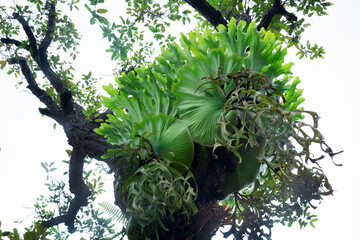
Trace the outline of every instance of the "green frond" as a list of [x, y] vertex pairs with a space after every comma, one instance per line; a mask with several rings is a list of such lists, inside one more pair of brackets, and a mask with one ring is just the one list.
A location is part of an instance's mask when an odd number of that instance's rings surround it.
[[171, 161], [175, 168], [184, 172], [188, 168], [189, 168], [193, 159], [194, 149], [194, 145], [187, 126], [181, 121], [165, 114], [161, 114], [157, 115], [149, 115], [144, 118], [142, 122], [134, 124], [134, 128], [135, 130], [132, 137], [136, 141], [136, 135], [142, 135], [145, 133], [152, 133], [149, 139], [154, 155], [160, 157], [165, 158]]
[[98, 202], [99, 206], [103, 209], [105, 213], [111, 217], [111, 218], [116, 220], [119, 222], [124, 222], [126, 219], [124, 215], [121, 211], [119, 207], [115, 205], [108, 202]]

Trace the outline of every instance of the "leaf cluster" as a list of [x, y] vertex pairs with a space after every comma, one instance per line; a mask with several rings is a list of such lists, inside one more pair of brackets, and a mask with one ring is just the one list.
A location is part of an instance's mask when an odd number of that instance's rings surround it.
[[[111, 85], [105, 88], [111, 97], [104, 97], [104, 104], [115, 112], [97, 131], [120, 148], [110, 150], [104, 157], [113, 157], [122, 165], [127, 165], [131, 173], [119, 180], [121, 186], [120, 195], [126, 202], [130, 218], [127, 230], [129, 235], [142, 233], [144, 237], [157, 237], [170, 229], [166, 224], [174, 223], [174, 219], [168, 219], [168, 212], [175, 214], [186, 205], [181, 199], [172, 196], [183, 196], [184, 189], [190, 189], [197, 184], [196, 177], [193, 184], [189, 184], [188, 171], [174, 172], [168, 168], [179, 155], [175, 150], [178, 143], [184, 145], [175, 131], [170, 131], [173, 141], [162, 143], [156, 135], [168, 131], [169, 125], [165, 121], [180, 122], [187, 127], [193, 141], [201, 146], [211, 148], [215, 154], [218, 147], [223, 147], [234, 154], [231, 161], [235, 162], [235, 169], [229, 172], [218, 171], [220, 182], [215, 184], [225, 196], [235, 191], [235, 198], [225, 201], [233, 207], [232, 221], [234, 226], [229, 234], [250, 239], [270, 238], [273, 222], [292, 223], [298, 220], [302, 226], [313, 222], [315, 218], [308, 210], [313, 206], [312, 202], [332, 192], [329, 182], [311, 155], [310, 146], [314, 144], [323, 145], [323, 137], [317, 129], [318, 119], [316, 113], [302, 110], [299, 106], [304, 100], [301, 96], [302, 90], [298, 90], [299, 79], [291, 76], [290, 68], [292, 63], [284, 64], [285, 51], [273, 32], [257, 31], [254, 23], [248, 25], [243, 21], [238, 22], [233, 18], [227, 27], [219, 25], [216, 33], [206, 28], [202, 34], [198, 31], [190, 32], [188, 36], [182, 35], [180, 39], [180, 45], [176, 43], [169, 45], [148, 68], [142, 67], [116, 78], [118, 88]], [[180, 176], [187, 187], [179, 190], [174, 181]], [[204, 156], [198, 157], [199, 153], [195, 152], [194, 159], [185, 165], [198, 164]], [[311, 116], [313, 123], [309, 124], [302, 121], [305, 115]], [[221, 162], [224, 156], [217, 154], [217, 160]], [[194, 191], [190, 196], [195, 200], [197, 195]], [[196, 210], [186, 215], [188, 220]], [[189, 146], [181, 151], [192, 151]], [[210, 184], [201, 187], [215, 187]], [[171, 195], [169, 189], [175, 190]], [[267, 233], [262, 229], [268, 227]]]
[[[81, 209], [75, 220], [76, 227], [79, 232], [89, 236], [92, 239], [113, 239], [121, 234], [118, 230], [114, 221], [106, 217], [100, 209], [96, 208], [94, 204], [96, 197], [104, 191], [104, 183], [101, 177], [102, 174], [100, 170], [96, 172], [90, 169], [83, 172], [85, 182], [89, 188], [92, 194], [89, 198], [89, 205], [85, 208]], [[47, 187], [48, 195], [42, 195], [38, 197], [34, 206], [36, 214], [35, 222], [39, 222], [46, 221], [56, 215], [63, 215], [67, 213], [72, 197], [68, 189], [69, 187], [65, 180], [59, 180], [52, 175], [57, 171], [53, 164], [41, 163], [47, 174], [47, 183], [44, 184]], [[46, 229], [47, 234], [55, 239], [67, 239], [70, 237], [70, 233], [59, 225]], [[63, 175], [68, 174], [65, 171]], [[101, 169], [98, 165], [97, 169]]]
[[[119, 60], [120, 71], [126, 71], [131, 68], [138, 67], [144, 64], [149, 64], [151, 60], [149, 57], [153, 55], [155, 44], [159, 46], [163, 46], [172, 41], [176, 38], [171, 33], [167, 33], [167, 29], [170, 29], [172, 22], [181, 21], [183, 24], [190, 23], [191, 10], [183, 7], [184, 1], [179, 1], [169, 0], [161, 3], [156, 1], [132, 1], [126, 0], [123, 7], [127, 9], [125, 16], [120, 16], [120, 21], [112, 22], [110, 17], [106, 17], [109, 13], [108, 9], [104, 8], [99, 8], [104, 1], [90, 1], [90, 6], [86, 4], [85, 6], [92, 16], [90, 20], [91, 25], [98, 22], [103, 33], [103, 37], [108, 39], [111, 44], [107, 52], [111, 53], [111, 60]], [[152, 41], [145, 40], [145, 36], [152, 36]]]
[[170, 227], [184, 227], [190, 222], [191, 218], [197, 211], [194, 201], [197, 195], [196, 191], [189, 182], [195, 180], [190, 172], [184, 175], [179, 172], [168, 163], [161, 161], [157, 161], [153, 161], [137, 169], [133, 175], [128, 179], [122, 188], [130, 215], [128, 231], [129, 236], [136, 234], [144, 239], [148, 238], [153, 239], [158, 239], [160, 232], [168, 232]]

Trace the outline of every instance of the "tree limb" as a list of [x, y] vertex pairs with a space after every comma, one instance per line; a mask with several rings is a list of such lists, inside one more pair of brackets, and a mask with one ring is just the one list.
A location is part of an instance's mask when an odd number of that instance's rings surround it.
[[60, 95], [61, 102], [61, 106], [64, 113], [67, 114], [72, 113], [70, 112], [74, 111], [74, 105], [71, 91], [69, 90], [66, 91]]
[[13, 16], [13, 18], [17, 20], [22, 26], [26, 34], [28, 39], [29, 39], [29, 50], [32, 54], [36, 54], [37, 52], [37, 42], [35, 37], [28, 23], [24, 18], [24, 17], [19, 14], [20, 13], [14, 12], [12, 16]]
[[27, 88], [43, 103], [44, 103], [54, 116], [58, 116], [60, 112], [60, 108], [58, 106], [48, 94], [43, 90], [39, 87], [27, 62], [25, 58], [23, 57], [17, 57], [8, 60], [9, 65], [10, 64], [17, 64], [20, 66], [22, 73], [24, 76], [28, 84]]
[[221, 24], [226, 26], [227, 24], [227, 22], [222, 15], [221, 12], [212, 6], [205, 0], [185, 0], [188, 4], [196, 10], [207, 20], [216, 28], [217, 26]]
[[[71, 91], [66, 87], [63, 80], [51, 69], [47, 54], [47, 50], [51, 43], [56, 21], [56, 16], [55, 5], [52, 1], [48, 1], [49, 9], [47, 27], [45, 36], [38, 48], [35, 37], [25, 18], [18, 13], [14, 13], [13, 16], [22, 26], [29, 41], [29, 46], [28, 50], [35, 62], [54, 88], [60, 97], [60, 106], [42, 89], [38, 85], [28, 64], [26, 58], [18, 56], [8, 60], [9, 64], [18, 64], [28, 84], [28, 88], [39, 100], [45, 104], [47, 108], [40, 108], [39, 112], [52, 118], [63, 126], [68, 142], [73, 148], [70, 160], [69, 169], [69, 180], [70, 190], [75, 196], [71, 201], [68, 210], [66, 214], [51, 219], [42, 223], [47, 227], [54, 226], [63, 223], [68, 226], [69, 232], [75, 231], [74, 222], [77, 214], [81, 207], [88, 205], [88, 197], [91, 196], [91, 192], [83, 180], [83, 168], [85, 156], [88, 156], [107, 163], [111, 171], [117, 168], [116, 164], [109, 159], [102, 159], [101, 156], [105, 154], [107, 150], [115, 147], [108, 143], [104, 137], [97, 134], [93, 130], [99, 127], [100, 123], [86, 121], [80, 105], [74, 102]], [[21, 42], [14, 39], [0, 39], [8, 44], [14, 44], [20, 47]], [[106, 118], [105, 114], [111, 113], [108, 111], [100, 116]]]
[[86, 152], [80, 147], [75, 147], [72, 152], [70, 160], [69, 175], [69, 180], [70, 190], [75, 196], [71, 201], [67, 213], [64, 215], [56, 217], [45, 222], [42, 224], [47, 227], [51, 227], [58, 224], [63, 223], [68, 227], [69, 232], [75, 232], [74, 221], [79, 210], [82, 206], [86, 206], [88, 204], [87, 197], [91, 196], [91, 192], [83, 180], [83, 169], [84, 159], [86, 156]]
[[265, 11], [265, 12], [257, 28], [259, 30], [262, 28], [267, 29], [271, 22], [273, 18], [276, 14], [280, 14], [286, 17], [287, 20], [291, 22], [293, 21], [297, 21], [297, 17], [293, 14], [288, 12], [281, 3], [281, 1], [279, 0], [274, 0], [273, 6]]
[[15, 39], [5, 38], [1, 38], [0, 41], [5, 44], [13, 44], [18, 47], [23, 46], [25, 46], [23, 47], [27, 50], [29, 50], [30, 46], [22, 42]]
[[52, 40], [52, 35], [54, 32], [56, 18], [55, 3], [50, 1], [49, 4], [49, 8], [48, 19], [45, 37], [44, 38], [41, 43], [39, 47], [39, 54], [40, 60], [46, 60], [47, 58], [46, 52]]
[[21, 24], [30, 42], [29, 46], [29, 50], [33, 58], [51, 84], [60, 95], [67, 91], [67, 90], [64, 84], [61, 80], [51, 68], [47, 58], [47, 49], [50, 44], [52, 39], [51, 34], [54, 30], [56, 17], [55, 5], [50, 1], [47, 2], [50, 4], [49, 10], [48, 21], [46, 35], [41, 44], [38, 50], [36, 39], [32, 31], [24, 17], [17, 12], [13, 13], [13, 17]]

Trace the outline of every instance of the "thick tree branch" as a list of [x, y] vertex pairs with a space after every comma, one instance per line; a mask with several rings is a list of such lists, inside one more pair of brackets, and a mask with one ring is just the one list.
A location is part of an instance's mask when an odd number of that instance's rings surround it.
[[22, 46], [25, 48], [23, 49], [29, 50], [30, 46], [22, 42], [15, 39], [5, 38], [1, 38], [0, 41], [5, 44], [12, 44], [18, 47]]
[[219, 24], [225, 25], [226, 27], [227, 23], [227, 22], [223, 17], [220, 11], [215, 8], [209, 4], [206, 0], [185, 0], [186, 2], [196, 10], [207, 20], [216, 28]]
[[56, 116], [60, 113], [60, 109], [58, 106], [47, 93], [38, 86], [36, 81], [30, 68], [25, 58], [21, 57], [17, 57], [9, 60], [9, 64], [17, 64], [20, 66], [22, 73], [24, 76], [28, 84], [27, 88], [43, 103], [44, 103], [52, 114], [52, 115]]
[[[100, 157], [108, 151], [106, 150], [113, 148], [114, 146], [108, 143], [104, 137], [97, 134], [92, 130], [99, 127], [99, 123], [84, 121], [85, 117], [81, 111], [75, 110], [77, 111], [65, 112], [63, 111], [59, 122], [63, 127], [68, 139], [68, 143], [74, 148], [71, 155], [69, 167], [69, 180], [70, 190], [75, 196], [71, 201], [66, 214], [54, 218], [47, 221], [43, 222], [44, 226], [49, 227], [64, 223], [68, 228], [69, 232], [75, 232], [74, 221], [78, 212], [82, 206], [86, 206], [88, 203], [87, 199], [92, 194], [83, 179], [83, 170], [84, 160], [86, 156], [105, 162], [109, 167], [111, 172], [115, 170], [116, 164], [108, 159], [103, 159]], [[49, 115], [46, 110], [42, 110], [45, 115]]]
[[44, 74], [58, 93], [61, 95], [67, 91], [64, 84], [61, 80], [51, 68], [47, 58], [47, 49], [51, 42], [52, 36], [51, 38], [51, 33], [53, 33], [55, 25], [56, 15], [55, 6], [53, 2], [49, 1], [48, 0], [48, 4], [50, 4], [49, 11], [47, 28], [45, 37], [41, 43], [39, 49], [37, 46], [37, 42], [32, 30], [29, 26], [27, 21], [18, 13], [13, 13], [13, 17], [21, 24], [30, 42], [29, 46], [29, 50], [36, 63], [37, 63]]
[[63, 110], [64, 113], [67, 114], [72, 113], [70, 112], [74, 111], [74, 104], [71, 91], [68, 90], [66, 91], [60, 95], [61, 102], [61, 106]]
[[271, 22], [273, 18], [276, 14], [280, 14], [286, 17], [287, 20], [291, 22], [296, 21], [297, 21], [297, 17], [293, 14], [288, 12], [281, 3], [281, 1], [279, 0], [274, 0], [273, 6], [265, 11], [265, 12], [257, 28], [259, 30], [262, 28], [267, 29]]
[[91, 192], [84, 182], [82, 177], [83, 173], [83, 169], [84, 159], [86, 156], [86, 152], [80, 147], [73, 148], [70, 160], [69, 173], [69, 180], [70, 190], [75, 196], [71, 201], [67, 214], [63, 215], [47, 221], [43, 223], [46, 227], [50, 227], [61, 223], [65, 223], [68, 228], [69, 232], [74, 232], [75, 230], [74, 225], [74, 221], [79, 210], [82, 206], [86, 206], [88, 204], [87, 197], [91, 196]]
[[24, 17], [19, 14], [20, 13], [14, 12], [13, 15], [14, 19], [16, 19], [22, 26], [26, 34], [28, 39], [29, 39], [29, 49], [32, 54], [36, 54], [37, 52], [37, 42], [35, 37], [28, 23], [24, 18]]
[[47, 60], [47, 56], [46, 53], [49, 46], [52, 40], [52, 35], [54, 32], [56, 18], [55, 3], [53, 2], [48, 2], [49, 6], [48, 20], [47, 25], [46, 33], [44, 38], [41, 43], [39, 47], [39, 54], [40, 60]]
[[39, 112], [43, 115], [47, 116], [57, 121], [58, 121], [58, 120], [60, 116], [60, 114], [54, 114], [53, 112], [46, 108], [39, 108]]

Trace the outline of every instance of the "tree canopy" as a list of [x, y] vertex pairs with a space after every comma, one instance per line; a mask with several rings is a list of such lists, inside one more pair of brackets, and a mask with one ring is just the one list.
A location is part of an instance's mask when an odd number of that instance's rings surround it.
[[[42, 195], [35, 205], [37, 216], [32, 227], [23, 235], [24, 239], [46, 239], [51, 236], [59, 238], [58, 224], [64, 223], [70, 232], [86, 229], [92, 232], [91, 239], [112, 239], [125, 235], [130, 239], [210, 239], [222, 225], [232, 225], [224, 237], [232, 235], [238, 239], [271, 239], [271, 230], [274, 223], [312, 225], [316, 218], [311, 211], [313, 203], [332, 193], [333, 189], [319, 164], [323, 156], [314, 156], [309, 148], [318, 147], [331, 158], [337, 154], [327, 145], [318, 129], [318, 113], [301, 108], [302, 90], [298, 89], [299, 79], [291, 75], [291, 63], [284, 63], [288, 48], [296, 48], [300, 57], [323, 57], [324, 49], [316, 44], [304, 43], [300, 36], [308, 25], [307, 19], [314, 14], [325, 15], [330, 3], [322, 0], [306, 1], [217, 1], [124, 1], [125, 14], [113, 21], [102, 0], [90, 0], [85, 3], [85, 9], [79, 8], [83, 2], [66, 0], [51, 1], [28, 0], [0, 6], [1, 15], [0, 50], [4, 60], [0, 61], [1, 66], [9, 75], [20, 76], [19, 85], [26, 84], [31, 93], [46, 106], [39, 109], [40, 113], [55, 120], [63, 129], [73, 149], [68, 151], [69, 157], [68, 183], [54, 182], [48, 185], [51, 194], [48, 199]], [[101, 98], [95, 86], [97, 81], [90, 72], [77, 79], [72, 64], [76, 59], [80, 36], [74, 24], [68, 15], [69, 11], [87, 11], [91, 13], [90, 23], [98, 25], [110, 44], [111, 59], [119, 64], [115, 72], [115, 83], [104, 87], [108, 95]], [[108, 173], [114, 173], [114, 204], [102, 203], [102, 209], [124, 223], [124, 229], [115, 231], [110, 219], [105, 218], [92, 204], [103, 189], [98, 166], [90, 171], [84, 171], [84, 164], [105, 163]], [[169, 31], [177, 20], [184, 24], [197, 23], [194, 30], [177, 38]], [[0, 235], [16, 239], [20, 236], [15, 229], [12, 233], [0, 231]], [[47, 208], [47, 202], [58, 204], [60, 211], [56, 214]], [[53, 171], [53, 163], [43, 163], [42, 167], [48, 172]], [[153, 57], [159, 45], [162, 53]], [[68, 184], [70, 192], [65, 191]]]

